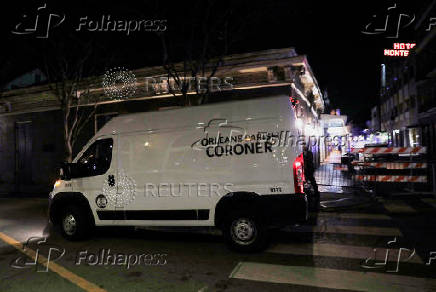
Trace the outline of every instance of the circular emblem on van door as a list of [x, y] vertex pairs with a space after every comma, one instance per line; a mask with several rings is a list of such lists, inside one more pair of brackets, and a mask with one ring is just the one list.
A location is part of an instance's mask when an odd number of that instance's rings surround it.
[[136, 189], [136, 184], [133, 178], [129, 177], [123, 169], [120, 169], [117, 178], [114, 177], [103, 180], [102, 194], [106, 196], [107, 200], [110, 205], [115, 207], [122, 208], [127, 206], [132, 203], [135, 199]]
[[96, 197], [96, 203], [97, 207], [101, 208], [105, 208], [107, 205], [107, 198], [102, 194], [101, 194]]

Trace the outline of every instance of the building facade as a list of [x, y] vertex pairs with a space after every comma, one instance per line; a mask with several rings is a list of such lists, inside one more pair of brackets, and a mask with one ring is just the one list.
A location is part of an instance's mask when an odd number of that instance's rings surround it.
[[385, 57], [385, 61], [381, 68], [382, 75], [380, 97], [378, 106], [371, 111], [371, 124], [374, 130], [388, 131], [390, 144], [394, 146], [428, 146], [429, 159], [436, 160], [436, 50], [436, 28], [429, 29], [427, 19], [436, 13], [436, 1], [432, 1], [415, 25], [415, 46], [407, 57]]
[[[63, 133], [63, 118], [61, 108], [49, 85], [45, 84], [23, 88], [5, 90], [0, 97], [0, 166], [0, 193], [16, 192], [21, 193], [46, 193], [50, 191], [58, 175], [58, 168], [65, 156]], [[210, 103], [228, 100], [257, 98], [285, 94], [298, 101], [297, 113], [302, 125], [300, 133], [305, 136], [318, 131], [320, 114], [324, 111], [324, 100], [317, 82], [305, 55], [298, 55], [294, 48], [287, 48], [227, 56], [216, 70], [215, 76], [219, 78], [230, 77], [232, 88], [211, 93], [208, 99]], [[150, 77], [157, 79], [169, 75], [162, 67], [151, 67], [132, 70], [136, 77], [137, 91], [126, 99], [114, 99], [106, 95], [101, 85], [102, 76], [96, 76], [90, 92], [98, 98], [98, 102], [84, 106], [95, 107], [96, 111], [91, 122], [87, 124], [73, 150], [73, 155], [77, 154], [89, 139], [111, 118], [117, 115], [135, 112], [161, 110], [179, 105], [178, 99], [181, 96], [146, 88]], [[319, 158], [319, 148], [316, 144], [312, 150]]]
[[[347, 115], [339, 115], [340, 112], [337, 114], [321, 114], [320, 121], [321, 131], [322, 129], [322, 135], [320, 139], [320, 161], [324, 162], [331, 153], [336, 150], [342, 155], [349, 151], [348, 139], [350, 134], [347, 125]], [[335, 162], [340, 164], [340, 160]]]

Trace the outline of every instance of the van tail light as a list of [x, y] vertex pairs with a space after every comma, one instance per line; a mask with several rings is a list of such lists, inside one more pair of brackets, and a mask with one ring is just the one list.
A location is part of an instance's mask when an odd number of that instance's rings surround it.
[[295, 193], [303, 194], [304, 192], [304, 163], [303, 156], [301, 153], [295, 160], [293, 164], [294, 185], [295, 189]]

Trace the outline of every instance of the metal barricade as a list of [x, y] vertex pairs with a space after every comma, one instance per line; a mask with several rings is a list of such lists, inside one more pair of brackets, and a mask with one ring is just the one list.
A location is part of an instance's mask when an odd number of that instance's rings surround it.
[[428, 188], [429, 174], [428, 168], [429, 164], [425, 161], [426, 147], [366, 147], [358, 149], [352, 149], [352, 153], [362, 156], [364, 158], [352, 162], [355, 173], [353, 177], [354, 184], [376, 191], [390, 192], [401, 191], [413, 192], [417, 190], [423, 191]]

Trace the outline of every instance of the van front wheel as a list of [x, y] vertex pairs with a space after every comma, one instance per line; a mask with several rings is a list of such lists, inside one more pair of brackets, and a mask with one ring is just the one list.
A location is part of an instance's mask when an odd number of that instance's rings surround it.
[[246, 215], [235, 215], [229, 217], [224, 226], [223, 231], [229, 247], [235, 250], [245, 252], [253, 252], [258, 251], [262, 249], [266, 246], [267, 242], [267, 231], [264, 225], [259, 222], [254, 216]]
[[91, 227], [86, 213], [77, 206], [73, 205], [65, 208], [61, 214], [60, 223], [61, 232], [64, 238], [68, 240], [80, 240], [85, 238], [88, 236]]

